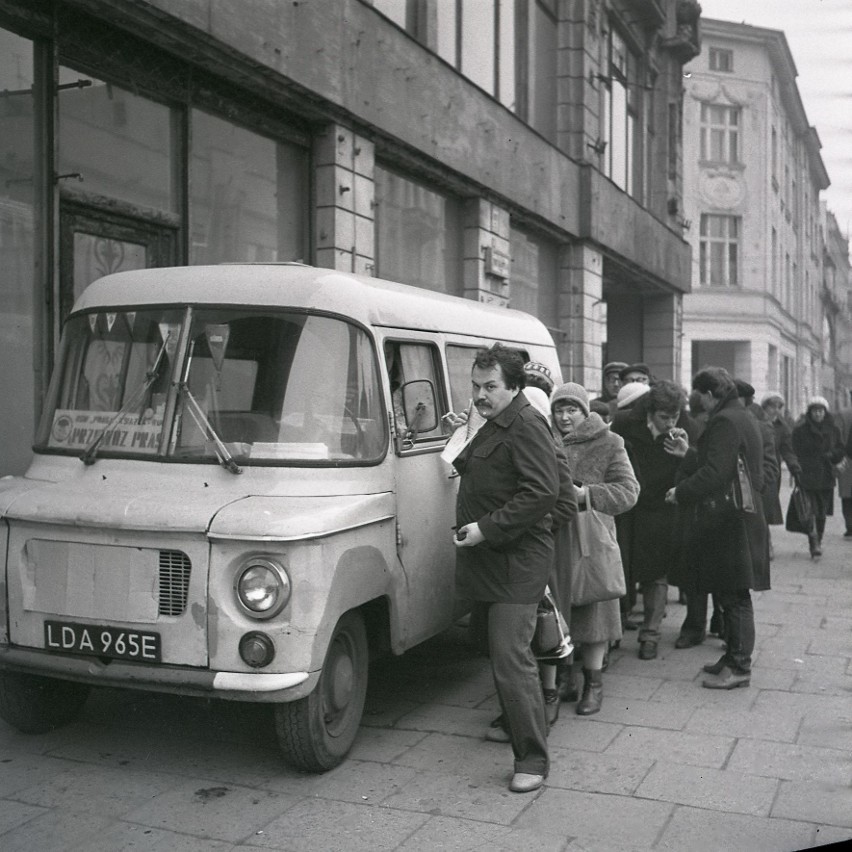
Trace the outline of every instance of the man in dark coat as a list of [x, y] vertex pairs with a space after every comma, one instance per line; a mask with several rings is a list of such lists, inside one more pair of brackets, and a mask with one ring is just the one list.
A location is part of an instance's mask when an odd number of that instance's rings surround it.
[[[681, 458], [673, 452], [673, 436], [683, 433], [691, 443], [695, 435], [677, 426], [686, 404], [685, 393], [672, 381], [658, 380], [625, 417], [618, 418], [611, 429], [624, 438], [626, 450], [641, 488], [635, 507], [620, 516], [622, 525], [627, 528], [626, 539], [629, 543], [629, 560], [632, 580], [639, 584], [643, 599], [644, 619], [639, 631], [639, 658], [645, 660], [656, 659], [661, 633], [660, 628], [665, 612], [668, 595], [667, 573], [675, 561], [676, 543], [674, 535], [676, 507], [665, 501], [666, 493], [674, 485]], [[619, 525], [619, 534], [624, 532]]]
[[678, 485], [669, 491], [667, 499], [684, 508], [694, 507], [695, 521], [691, 543], [696, 553], [698, 592], [717, 592], [724, 612], [726, 651], [718, 662], [704, 667], [709, 676], [701, 684], [707, 688], [730, 689], [750, 684], [751, 660], [755, 639], [754, 615], [750, 591], [766, 566], [761, 562], [765, 553], [765, 526], [759, 498], [755, 502], [756, 511], [749, 513], [726, 507], [726, 497], [737, 475], [738, 455], [743, 455], [755, 494], [763, 489], [763, 448], [761, 436], [755, 420], [744, 408], [733, 379], [724, 368], [712, 367], [700, 371], [693, 379], [693, 389], [700, 394], [703, 407], [711, 414], [695, 450], [687, 450], [682, 470], [684, 475]]
[[472, 394], [475, 407], [486, 422], [453, 463], [461, 476], [457, 502], [457, 584], [460, 597], [487, 604], [488, 635], [492, 670], [504, 724], [514, 751], [515, 767], [509, 790], [528, 793], [541, 787], [549, 771], [545, 709], [537, 662], [530, 648], [536, 622], [536, 611], [551, 572], [554, 548], [551, 513], [556, 506], [561, 484], [555, 444], [550, 428], [521, 392], [525, 384], [522, 357], [514, 350], [499, 345], [477, 352], [472, 371]]

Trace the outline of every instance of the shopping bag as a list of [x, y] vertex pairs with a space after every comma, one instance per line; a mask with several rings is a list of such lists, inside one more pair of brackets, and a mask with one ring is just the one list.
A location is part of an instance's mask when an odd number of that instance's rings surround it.
[[538, 660], [557, 660], [566, 658], [572, 653], [573, 649], [565, 620], [558, 608], [552, 593], [546, 588], [544, 596], [540, 602], [537, 611], [536, 626], [533, 637], [532, 648], [534, 654]]
[[785, 521], [785, 527], [787, 531], [803, 533], [810, 536], [815, 534], [815, 516], [811, 498], [797, 483], [793, 489], [787, 509]]
[[620, 598], [626, 594], [626, 586], [620, 551], [614, 531], [594, 509], [588, 507], [577, 512], [572, 519], [571, 538], [571, 606], [580, 606]]

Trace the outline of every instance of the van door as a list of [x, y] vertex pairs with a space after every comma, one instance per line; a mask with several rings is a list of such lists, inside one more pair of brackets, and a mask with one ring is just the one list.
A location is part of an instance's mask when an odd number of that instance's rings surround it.
[[[439, 421], [434, 429], [416, 435], [402, 442], [395, 440], [398, 543], [398, 554], [408, 583], [400, 621], [404, 626], [406, 647], [416, 644], [450, 625], [455, 613], [455, 549], [452, 541], [457, 483], [451, 467], [441, 460], [440, 453], [445, 443], [445, 436]], [[394, 427], [399, 436], [408, 429], [401, 403], [400, 387], [407, 382], [426, 379], [434, 386], [439, 415], [447, 412], [447, 396], [438, 348], [435, 343], [401, 334], [384, 340], [384, 353], [391, 391]]]

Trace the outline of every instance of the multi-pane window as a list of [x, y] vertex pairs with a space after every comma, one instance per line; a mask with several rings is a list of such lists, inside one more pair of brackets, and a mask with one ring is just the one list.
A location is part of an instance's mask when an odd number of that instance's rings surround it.
[[717, 48], [709, 48], [709, 64], [710, 70], [724, 72], [733, 72], [733, 51], [729, 49]]
[[700, 225], [699, 265], [700, 273], [700, 285], [705, 286], [716, 286], [735, 287], [740, 285], [740, 263], [739, 256], [740, 234], [740, 217], [711, 214], [702, 214]]
[[705, 104], [701, 104], [700, 156], [703, 161], [734, 163], [739, 161], [740, 135], [740, 108], [722, 105]]
[[634, 179], [634, 170], [636, 147], [641, 143], [637, 138], [637, 130], [639, 126], [640, 97], [645, 88], [639, 81], [639, 64], [634, 54], [630, 52], [624, 39], [613, 28], [609, 38], [609, 76], [604, 82], [604, 141], [608, 142], [604, 157], [604, 172], [617, 185], [631, 194], [635, 194]]

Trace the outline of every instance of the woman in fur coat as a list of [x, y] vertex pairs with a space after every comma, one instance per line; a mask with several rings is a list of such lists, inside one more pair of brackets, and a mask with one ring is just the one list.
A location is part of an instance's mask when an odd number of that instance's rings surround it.
[[[612, 432], [597, 413], [590, 413], [589, 397], [585, 389], [577, 383], [567, 383], [557, 387], [550, 398], [554, 425], [561, 435], [576, 488], [577, 502], [580, 508], [590, 507], [602, 514], [615, 535], [614, 516], [630, 509], [637, 503], [639, 485], [625, 450], [623, 439]], [[570, 625], [572, 639], [579, 648], [578, 655], [582, 660], [584, 680], [583, 693], [575, 711], [580, 715], [590, 715], [599, 711], [602, 703], [602, 668], [604, 655], [610, 642], [620, 640], [622, 633], [619, 600], [615, 599], [571, 608]]]

